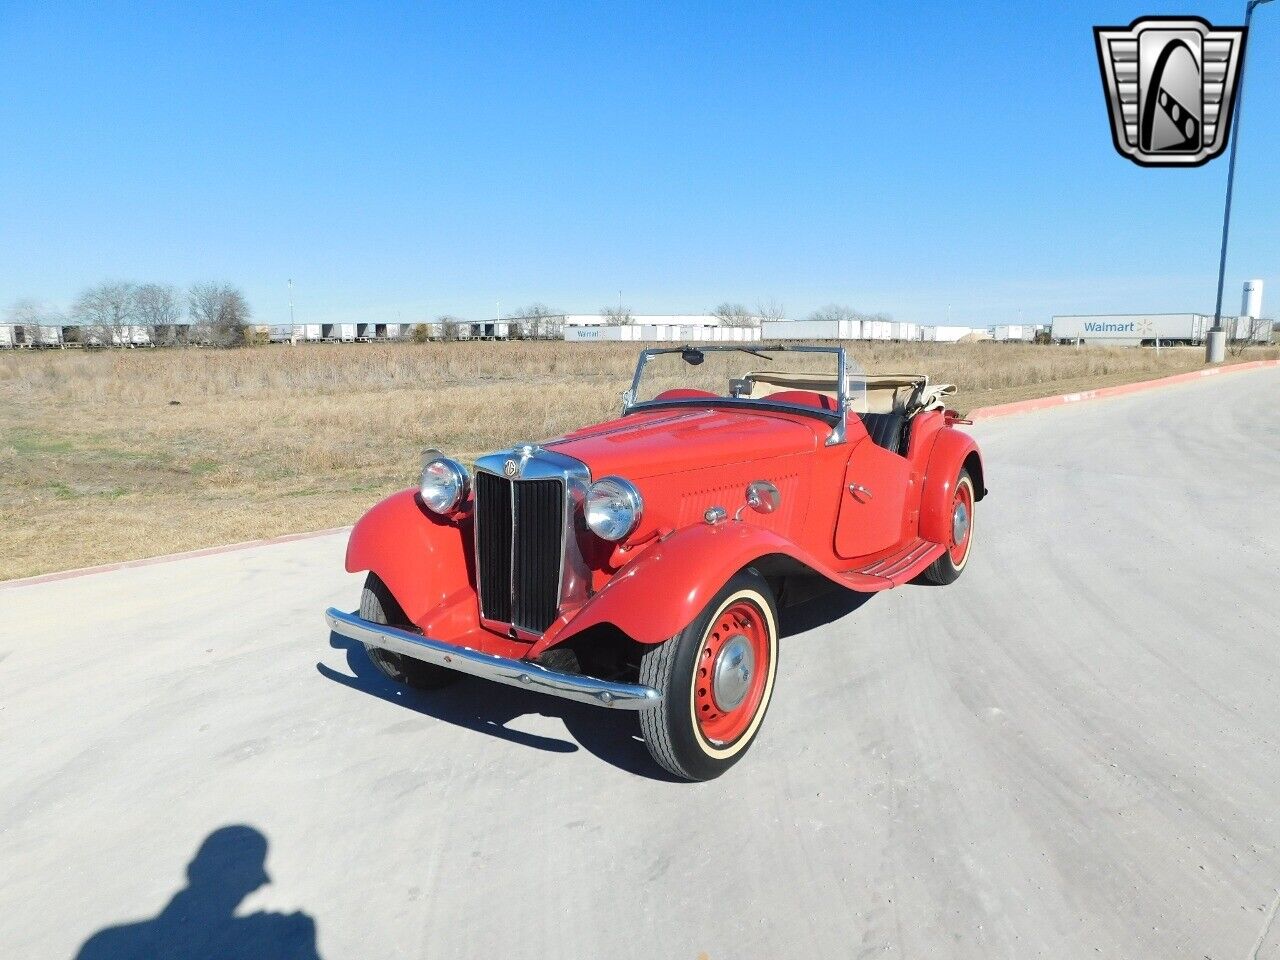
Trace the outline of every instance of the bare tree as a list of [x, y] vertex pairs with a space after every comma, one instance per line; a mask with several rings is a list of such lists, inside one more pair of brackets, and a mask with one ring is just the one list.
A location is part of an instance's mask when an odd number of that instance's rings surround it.
[[84, 290], [72, 305], [72, 314], [85, 328], [86, 342], [109, 346], [114, 344], [125, 345], [131, 344], [133, 331], [138, 322], [136, 284], [124, 281], [106, 281]]
[[869, 314], [858, 312], [844, 305], [832, 303], [813, 311], [807, 319], [817, 321], [847, 321], [851, 320], [864, 321], [891, 321], [891, 316], [883, 313]]
[[441, 339], [448, 341], [456, 341], [460, 338], [461, 328], [464, 321], [457, 317], [452, 315], [440, 315], [435, 321], [439, 328]]
[[135, 292], [135, 305], [138, 322], [148, 328], [153, 343], [174, 343], [177, 339], [177, 325], [182, 315], [182, 309], [177, 291], [174, 287], [164, 284], [149, 283], [138, 286]]
[[1242, 316], [1237, 319], [1235, 330], [1236, 337], [1229, 342], [1228, 351], [1234, 357], [1243, 356], [1249, 348], [1259, 346], [1270, 343], [1273, 323], [1270, 319], [1261, 319]]
[[853, 310], [846, 306], [832, 303], [816, 309], [807, 318], [812, 321], [833, 321], [837, 322], [856, 319], [860, 316]]
[[560, 312], [555, 310], [540, 302], [536, 302], [513, 312], [512, 317], [517, 320], [525, 333], [532, 338], [537, 338], [547, 335], [549, 326], [548, 319], [553, 316], [559, 316]]
[[630, 308], [620, 305], [617, 307], [602, 307], [600, 311], [601, 315], [605, 318], [607, 326], [618, 326], [630, 324], [634, 322], [634, 318]]
[[751, 313], [745, 305], [739, 303], [723, 302], [710, 312], [719, 320], [721, 326], [741, 328], [758, 326], [758, 320], [756, 316]]
[[230, 284], [215, 282], [194, 283], [188, 292], [188, 308], [192, 321], [193, 333], [198, 333], [200, 338], [218, 347], [237, 347], [248, 343], [248, 321], [251, 315], [251, 311], [243, 294]]
[[771, 321], [779, 321], [785, 319], [785, 309], [784, 305], [774, 299], [768, 299], [770, 300], [757, 303], [756, 310], [756, 316], [762, 321], [766, 320]]
[[17, 327], [21, 328], [21, 338], [27, 345], [42, 346], [49, 338], [48, 331], [52, 328], [61, 328], [65, 319], [59, 310], [43, 302], [28, 298], [24, 298], [13, 303], [6, 312], [7, 321]]

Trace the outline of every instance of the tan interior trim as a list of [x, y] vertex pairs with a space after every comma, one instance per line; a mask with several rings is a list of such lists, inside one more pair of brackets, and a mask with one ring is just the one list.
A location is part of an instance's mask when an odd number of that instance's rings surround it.
[[[854, 407], [855, 412], [907, 412], [913, 396], [923, 393], [928, 383], [928, 376], [911, 374], [880, 374], [849, 378], [866, 384], [865, 404], [858, 401]], [[773, 370], [748, 372], [744, 378], [752, 383], [751, 397], [760, 398], [784, 390], [804, 390], [818, 393], [834, 399], [838, 399], [838, 376]]]

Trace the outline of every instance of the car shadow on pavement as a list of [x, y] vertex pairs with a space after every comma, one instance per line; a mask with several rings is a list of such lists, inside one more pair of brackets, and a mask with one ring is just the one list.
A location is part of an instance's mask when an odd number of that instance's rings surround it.
[[784, 608], [779, 614], [779, 635], [781, 639], [810, 631], [834, 622], [856, 611], [873, 598], [877, 594], [854, 592], [833, 584], [828, 588], [824, 588], [814, 596], [796, 605]]
[[268, 842], [261, 832], [247, 825], [227, 825], [208, 835], [187, 867], [188, 885], [177, 892], [155, 917], [100, 930], [85, 941], [75, 958], [81, 960], [318, 960], [315, 920], [304, 912], [287, 914], [262, 912], [236, 916], [235, 910], [246, 897], [271, 881], [265, 870]]
[[[327, 679], [450, 724], [531, 748], [558, 753], [573, 753], [580, 747], [617, 768], [640, 777], [667, 782], [677, 781], [653, 761], [640, 737], [638, 720], [632, 711], [605, 709], [462, 675], [452, 685], [436, 690], [421, 691], [391, 681], [374, 666], [362, 644], [331, 632], [329, 645], [346, 653], [350, 676], [318, 662], [317, 671]], [[573, 741], [513, 729], [509, 724], [526, 714], [560, 718]]]

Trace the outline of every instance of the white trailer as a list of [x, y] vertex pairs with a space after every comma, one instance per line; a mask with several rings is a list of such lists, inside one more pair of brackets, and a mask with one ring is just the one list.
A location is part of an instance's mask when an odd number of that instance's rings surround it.
[[[42, 347], [57, 347], [62, 345], [63, 341], [61, 327], [56, 325], [41, 325], [33, 327], [27, 327], [27, 340], [30, 345]], [[142, 332], [142, 337], [147, 335], [144, 327], [133, 328]]]
[[570, 325], [562, 328], [562, 337], [567, 342], [676, 342], [681, 343], [704, 342], [722, 343], [755, 342], [761, 338], [760, 328], [744, 327], [728, 327], [700, 324], [624, 324], [610, 326], [588, 325]]
[[954, 343], [959, 341], [964, 337], [973, 332], [973, 328], [968, 326], [950, 325], [924, 327], [925, 332], [922, 339], [931, 342], [939, 342]]
[[509, 339], [511, 323], [506, 321], [487, 321], [471, 325], [473, 338], [491, 340], [498, 340]]
[[993, 339], [997, 341], [1033, 341], [1035, 332], [1034, 327], [1030, 325], [997, 325], [992, 329]]
[[319, 339], [330, 341], [355, 342], [357, 334], [357, 323], [324, 323], [319, 325], [320, 329]]
[[1198, 344], [1204, 341], [1206, 331], [1212, 323], [1212, 317], [1191, 313], [1177, 314], [1101, 315], [1061, 315], [1052, 317], [1051, 338], [1056, 341], [1094, 343], [1115, 346], [1131, 346], [1160, 344]]
[[0, 324], [0, 348], [12, 348], [15, 344], [15, 329], [13, 325], [5, 324]]
[[1233, 341], [1251, 341], [1259, 343], [1270, 342], [1273, 323], [1270, 319], [1256, 318], [1246, 315], [1234, 318], [1223, 318], [1223, 323], [1228, 332], [1229, 338]]
[[617, 342], [630, 338], [625, 335], [627, 329], [620, 326], [615, 327], [591, 325], [574, 325], [565, 327], [563, 331], [563, 338], [565, 342]]
[[847, 340], [863, 338], [866, 323], [856, 320], [764, 320], [759, 330], [763, 340]]
[[111, 343], [116, 346], [142, 346], [150, 344], [151, 340], [147, 327], [140, 325], [125, 325], [111, 328]]

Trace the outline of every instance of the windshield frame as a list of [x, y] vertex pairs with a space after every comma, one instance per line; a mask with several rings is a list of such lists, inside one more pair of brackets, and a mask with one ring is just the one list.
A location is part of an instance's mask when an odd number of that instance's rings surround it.
[[[686, 344], [672, 347], [646, 348], [641, 351], [630, 388], [623, 393], [623, 416], [637, 411], [698, 407], [748, 409], [795, 414], [817, 418], [832, 426], [825, 445], [839, 444], [845, 440], [850, 396], [848, 387], [846, 353], [842, 346], [784, 345], [768, 347], [731, 344], [697, 345]], [[730, 397], [704, 397], [680, 399], [637, 401], [643, 370], [649, 359], [657, 356], [682, 353], [687, 350], [706, 352], [741, 352], [751, 354], [792, 353], [817, 353], [834, 354], [837, 359], [837, 410], [831, 411], [796, 404], [780, 403], [763, 398], [757, 399]]]

